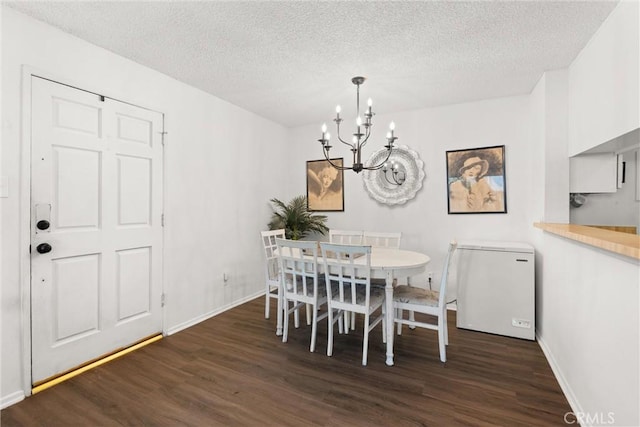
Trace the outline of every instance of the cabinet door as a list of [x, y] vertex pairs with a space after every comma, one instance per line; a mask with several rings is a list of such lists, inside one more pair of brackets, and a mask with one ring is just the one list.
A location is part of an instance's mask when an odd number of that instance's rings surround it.
[[570, 159], [570, 193], [609, 193], [617, 191], [616, 186], [617, 161], [614, 153], [601, 153], [576, 156]]

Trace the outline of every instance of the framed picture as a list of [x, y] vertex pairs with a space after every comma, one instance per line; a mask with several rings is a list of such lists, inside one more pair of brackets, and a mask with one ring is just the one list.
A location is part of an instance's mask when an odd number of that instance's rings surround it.
[[[307, 202], [309, 211], [344, 211], [344, 186], [343, 171], [335, 168], [326, 160], [306, 161], [307, 189]], [[343, 165], [343, 158], [330, 160], [335, 164], [341, 166]]]
[[505, 145], [488, 147], [448, 151], [446, 152], [448, 209], [448, 214], [491, 213], [507, 213], [505, 166]]

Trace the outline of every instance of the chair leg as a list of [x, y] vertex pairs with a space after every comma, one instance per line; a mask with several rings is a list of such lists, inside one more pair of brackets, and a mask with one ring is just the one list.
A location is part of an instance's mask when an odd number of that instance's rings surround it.
[[265, 319], [269, 319], [270, 317], [270, 297], [271, 299], [270, 292], [270, 286], [268, 285], [266, 286], [265, 301]]
[[363, 351], [362, 363], [363, 367], [367, 365], [368, 352], [369, 330], [369, 319], [370, 315], [367, 313], [365, 314], [364, 325]]
[[446, 362], [446, 358], [445, 333], [445, 328], [443, 324], [443, 320], [444, 320], [442, 315], [438, 315], [438, 337], [439, 345], [440, 359], [442, 362]]
[[[334, 320], [333, 316], [334, 312], [332, 308], [328, 306], [328, 326], [327, 349], [327, 356], [332, 356], [333, 344]], [[339, 324], [340, 320], [338, 317], [338, 322]]]
[[356, 314], [357, 313], [353, 312], [351, 314], [351, 330], [355, 330]]
[[[297, 307], [294, 312], [294, 326], [295, 328], [299, 328], [300, 325], [299, 310]], [[294, 304], [295, 306], [295, 303]], [[288, 308], [288, 305], [287, 306]]]
[[381, 308], [382, 310], [382, 336], [383, 342], [385, 345], [387, 341], [386, 330], [386, 306], [384, 303]]
[[448, 335], [448, 330], [447, 311], [446, 306], [445, 306], [443, 314], [444, 321], [443, 322], [444, 333], [445, 341], [445, 345], [447, 345], [449, 344]]
[[340, 311], [337, 311], [337, 318], [338, 330], [339, 334], [343, 334], [344, 332], [344, 324], [342, 314]]
[[280, 288], [278, 289], [277, 308], [277, 322], [276, 335], [282, 335], [283, 315], [285, 308], [283, 301], [282, 289]]
[[306, 314], [306, 319], [307, 325], [311, 325], [312, 318], [312, 314], [311, 311], [314, 306], [310, 304], [306, 304], [305, 310]]
[[[414, 311], [410, 310], [409, 313], [409, 320], [414, 321], [415, 321], [415, 315]], [[409, 328], [413, 330], [414, 329], [417, 327], [414, 325], [409, 325]]]
[[288, 339], [289, 315], [290, 313], [288, 308], [289, 306], [289, 301], [285, 300], [284, 305], [285, 307], [283, 311], [284, 317], [283, 321], [282, 342], [286, 343]]
[[343, 311], [342, 313], [342, 317], [344, 325], [344, 333], [347, 334], [348, 334], [350, 327], [349, 320], [350, 322], [350, 316], [351, 314], [352, 313]]
[[[402, 326], [403, 326], [401, 322], [398, 322], [397, 325], [397, 335], [401, 335], [402, 331]], [[401, 309], [397, 309], [396, 317], [399, 319], [402, 319], [403, 317], [403, 310]]]
[[312, 326], [311, 339], [310, 352], [314, 352], [315, 350], [316, 343], [317, 327], [317, 310], [314, 308], [317, 306], [313, 305], [307, 304], [307, 313], [309, 313], [309, 307], [313, 307], [312, 322], [313, 322], [311, 326]]

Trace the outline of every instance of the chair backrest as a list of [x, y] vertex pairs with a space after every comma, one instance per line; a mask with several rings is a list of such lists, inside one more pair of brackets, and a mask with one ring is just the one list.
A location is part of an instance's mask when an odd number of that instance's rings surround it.
[[347, 230], [330, 229], [329, 231], [330, 243], [342, 244], [357, 245], [362, 245], [363, 237], [363, 231]]
[[265, 258], [265, 273], [267, 280], [274, 281], [279, 281], [279, 274], [278, 263], [275, 251], [277, 247], [276, 242], [276, 238], [285, 238], [285, 229], [275, 229], [277, 230], [261, 231], [261, 238], [264, 250]]
[[439, 298], [438, 307], [444, 307], [443, 303], [446, 304], [446, 290], [449, 270], [454, 253], [457, 247], [457, 242], [454, 240], [450, 242], [446, 258], [444, 264], [439, 291]]
[[[334, 308], [345, 309], [351, 311], [364, 312], [370, 304], [371, 246], [333, 244], [321, 242], [325, 279], [327, 290], [327, 296]], [[365, 298], [357, 299], [357, 294], [365, 292]], [[363, 263], [360, 257], [365, 257]]]
[[282, 287], [287, 292], [293, 292], [294, 294], [311, 295], [312, 290], [314, 295], [318, 295], [318, 243], [314, 241], [289, 240], [277, 237], [276, 241]]
[[402, 233], [400, 232], [371, 232], [365, 231], [363, 234], [363, 245], [369, 245], [375, 247], [383, 247], [399, 249], [401, 241]]

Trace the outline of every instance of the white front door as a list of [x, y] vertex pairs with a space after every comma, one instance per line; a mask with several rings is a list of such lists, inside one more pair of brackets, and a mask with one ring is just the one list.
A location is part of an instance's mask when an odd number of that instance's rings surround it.
[[40, 78], [32, 77], [31, 240], [32, 379], [35, 384], [160, 332], [162, 328], [161, 304], [162, 284], [162, 199], [163, 150], [162, 145], [163, 118], [161, 114]]

